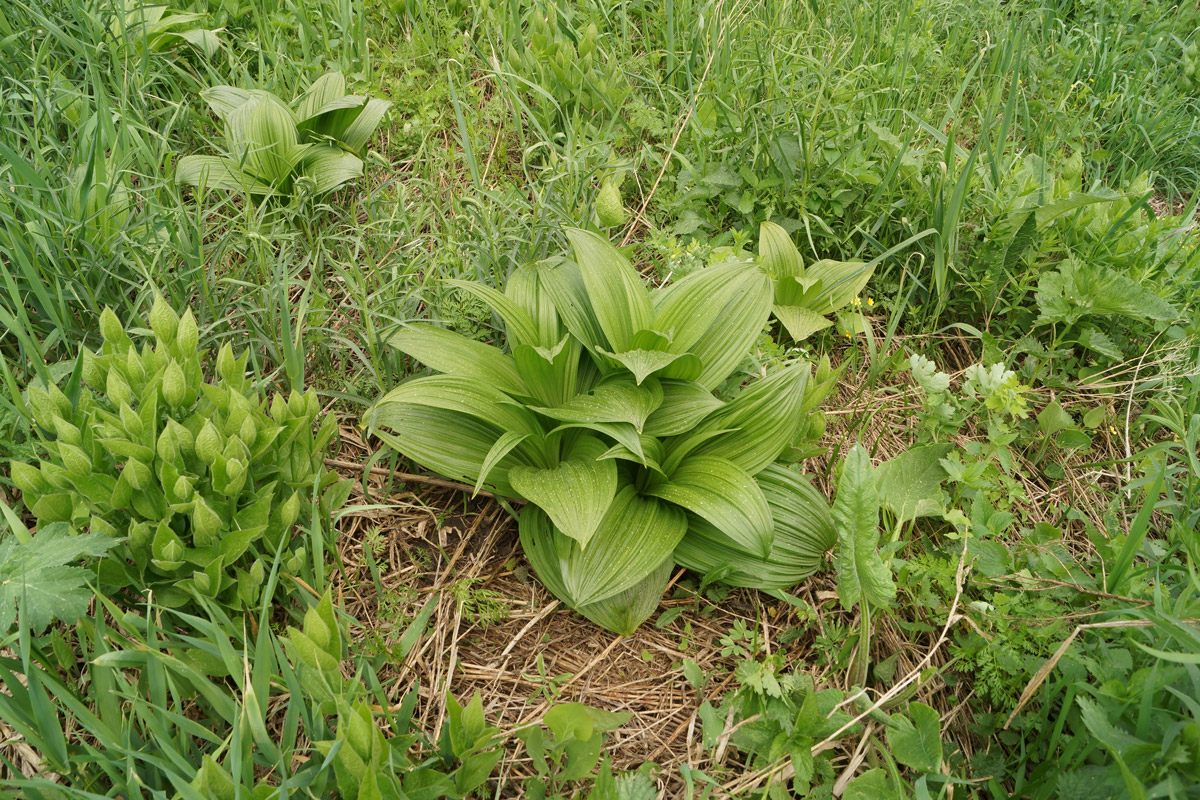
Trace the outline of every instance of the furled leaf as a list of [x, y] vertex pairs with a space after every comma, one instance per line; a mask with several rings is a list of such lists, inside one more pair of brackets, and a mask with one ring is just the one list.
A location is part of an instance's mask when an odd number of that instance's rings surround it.
[[838, 547], [835, 561], [838, 580], [838, 593], [844, 607], [849, 610], [861, 601], [880, 607], [887, 607], [895, 595], [896, 589], [889, 570], [877, 550], [879, 540], [878, 517], [879, 500], [875, 486], [875, 479], [867, 450], [858, 443], [845, 458], [832, 512], [838, 535]]
[[519, 376], [526, 388], [524, 394], [545, 405], [557, 407], [576, 397], [580, 386], [581, 371], [580, 367], [582, 348], [578, 340], [565, 334], [556, 346], [549, 348], [524, 344], [518, 345], [513, 354]]
[[810, 265], [806, 270], [803, 278], [797, 280], [805, 289], [801, 302], [793, 303], [789, 301], [786, 305], [802, 305], [821, 315], [834, 313], [849, 304], [865, 287], [874, 269], [863, 262], [855, 261], [844, 262], [823, 259]]
[[710, 391], [694, 381], [671, 380], [663, 379], [660, 383], [663, 393], [662, 403], [647, 420], [643, 430], [645, 434], [657, 437], [673, 436], [690, 430], [709, 414], [724, 405]]
[[92, 572], [77, 564], [86, 557], [103, 556], [117, 541], [99, 533], [72, 535], [66, 523], [52, 523], [44, 526], [25, 543], [20, 543], [16, 536], [7, 536], [0, 543], [0, 631], [9, 632], [16, 620], [19, 608], [23, 620], [33, 633], [40, 633], [55, 620], [73, 621], [85, 612], [95, 593], [87, 584]]
[[212, 188], [254, 194], [268, 194], [273, 189], [270, 185], [242, 171], [236, 163], [226, 157], [214, 156], [192, 155], [182, 157], [176, 165], [176, 182], [182, 185]]
[[677, 505], [702, 518], [750, 553], [764, 558], [769, 555], [773, 537], [771, 514], [766, 500], [753, 477], [733, 462], [718, 457], [701, 455], [687, 458], [670, 474], [670, 481], [647, 488], [646, 493]]
[[368, 412], [368, 419], [373, 419], [390, 406], [417, 405], [441, 408], [474, 417], [501, 430], [541, 436], [544, 432], [534, 415], [525, 408], [514, 403], [501, 391], [481, 381], [458, 375], [443, 374], [413, 379], [395, 388], [378, 401]]
[[943, 509], [939, 500], [941, 484], [946, 480], [947, 474], [940, 462], [954, 447], [949, 444], [932, 444], [913, 448], [878, 466], [875, 471], [875, 481], [880, 502], [889, 507], [901, 522], [921, 516], [938, 515]]
[[776, 281], [798, 278], [804, 275], [803, 259], [785, 229], [778, 225], [765, 220], [760, 226], [758, 261], [766, 272]]
[[669, 557], [659, 568], [653, 571], [637, 584], [606, 599], [575, 608], [581, 615], [607, 630], [626, 636], [631, 635], [659, 606], [664, 591], [672, 573], [674, 562]]

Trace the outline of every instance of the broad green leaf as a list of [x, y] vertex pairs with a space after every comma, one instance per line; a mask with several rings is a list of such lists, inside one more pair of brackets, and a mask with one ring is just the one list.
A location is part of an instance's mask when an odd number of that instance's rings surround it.
[[244, 171], [265, 183], [277, 187], [290, 177], [310, 146], [298, 144], [295, 122], [290, 110], [270, 94], [259, 97], [254, 97], [230, 112], [226, 120], [226, 136], [231, 156]]
[[908, 716], [892, 715], [894, 726], [885, 729], [887, 742], [893, 755], [898, 762], [913, 769], [930, 773], [940, 773], [942, 764], [942, 747], [940, 717], [937, 711], [924, 703], [914, 702], [909, 705]]
[[568, 330], [591, 352], [596, 353], [598, 348], [613, 349], [606, 342], [605, 335], [588, 298], [587, 288], [582, 275], [582, 268], [574, 262], [560, 261], [539, 265], [538, 272], [540, 282], [551, 299], [559, 317]]
[[515, 467], [509, 471], [509, 481], [522, 497], [543, 509], [560, 532], [577, 541], [585, 550], [602, 521], [616, 494], [618, 480], [616, 463], [611, 460], [597, 460], [604, 445], [598, 444], [595, 453], [582, 453], [549, 469], [537, 469], [529, 467]]
[[313, 145], [305, 153], [301, 161], [301, 173], [314, 181], [313, 194], [321, 197], [362, 176], [364, 163], [356, 156], [337, 148], [321, 145]]
[[772, 310], [772, 314], [777, 318], [793, 341], [798, 342], [803, 341], [816, 332], [833, 325], [834, 321], [818, 313], [803, 306], [793, 305], [775, 305]]
[[634, 377], [637, 384], [642, 384], [645, 379], [673, 365], [672, 374], [689, 376], [685, 380], [693, 380], [702, 373], [702, 365], [698, 358], [691, 353], [675, 354], [651, 350], [631, 350], [620, 353], [611, 353], [600, 348], [599, 351], [625, 367]]
[[842, 800], [890, 800], [904, 796], [896, 793], [888, 779], [886, 771], [880, 767], [866, 771], [848, 782], [842, 795]]
[[341, 99], [346, 96], [346, 82], [343, 74], [336, 71], [329, 71], [312, 82], [308, 88], [295, 103], [297, 120], [304, 121], [314, 116], [330, 104]]
[[766, 500], [754, 478], [732, 462], [711, 456], [692, 456], [671, 472], [669, 482], [647, 488], [646, 493], [679, 506], [708, 522], [749, 553], [766, 558], [770, 553], [773, 536], [771, 513]]
[[615, 352], [623, 352], [629, 349], [636, 332], [652, 327], [654, 311], [649, 292], [642, 279], [625, 258], [606, 240], [594, 233], [580, 229], [568, 228], [566, 234], [572, 245], [593, 313], [605, 337], [608, 349]]
[[552, 264], [560, 262], [540, 262], [516, 268], [509, 276], [503, 293], [518, 307], [525, 311], [537, 332], [536, 340], [524, 343], [532, 346], [553, 347], [562, 339], [564, 330], [549, 292], [543, 284], [542, 274], [544, 270], [553, 268]]
[[527, 389], [523, 394], [549, 406], [558, 406], [575, 397], [579, 388], [580, 366], [582, 347], [578, 341], [569, 335], [564, 335], [556, 346], [550, 348], [521, 344], [514, 349], [514, 357], [519, 375]]
[[731, 585], [765, 590], [790, 588], [821, 568], [825, 562], [825, 555], [836, 542], [837, 537], [827, 501], [803, 476], [785, 467], [772, 465], [755, 477], [771, 512], [774, 534], [770, 554], [765, 558], [752, 555], [709, 522], [692, 517], [687, 534], [675, 550], [675, 559], [679, 564], [702, 574], [720, 573], [722, 582]]
[[269, 94], [263, 90], [245, 89], [221, 84], [199, 92], [202, 98], [217, 117], [225, 121], [233, 111], [254, 98], [261, 98]]
[[877, 550], [879, 540], [878, 517], [879, 500], [875, 487], [875, 479], [866, 448], [857, 443], [844, 460], [832, 513], [838, 535], [838, 547], [835, 561], [838, 581], [838, 595], [847, 611], [860, 602], [867, 602], [876, 607], [888, 607], [897, 592], [890, 571]]
[[446, 374], [417, 378], [398, 386], [379, 400], [368, 412], [368, 419], [377, 419], [391, 407], [406, 405], [419, 405], [441, 408], [468, 415], [495, 426], [499, 431], [512, 431], [541, 437], [545, 432], [534, 416], [523, 406], [514, 403], [501, 391], [473, 378]]
[[639, 464], [655, 471], [665, 479], [666, 475], [661, 466], [663, 451], [662, 445], [655, 437], [644, 435], [639, 437], [641, 447], [639, 451], [635, 452], [625, 445], [619, 443], [614, 445], [600, 455], [598, 458], [624, 460]]
[[517, 370], [516, 362], [496, 348], [464, 337], [451, 331], [429, 325], [415, 325], [399, 330], [387, 339], [389, 344], [436, 371], [448, 374], [475, 378], [509, 395], [527, 395], [527, 389]]
[[760, 226], [758, 261], [766, 272], [776, 281], [798, 278], [804, 275], [803, 259], [786, 231], [778, 225], [765, 220]]
[[731, 401], [708, 415], [689, 432], [672, 441], [668, 448], [668, 458], [664, 465], [669, 471], [681, 460], [689, 455], [710, 455], [730, 460], [750, 474], [756, 474], [775, 461], [791, 444], [802, 419], [801, 410], [810, 371], [808, 363], [798, 362], [778, 369], [765, 378], [757, 380]]
[[897, 517], [898, 521], [907, 521], [920, 516], [939, 515], [943, 510], [940, 500], [940, 486], [948, 476], [940, 462], [954, 447], [949, 444], [932, 444], [913, 448], [878, 466], [875, 471], [875, 481], [880, 502], [889, 507]]
[[670, 380], [664, 379], [660, 381], [663, 392], [663, 401], [657, 410], [648, 418], [644, 427], [644, 433], [651, 436], [660, 437], [673, 436], [689, 431], [708, 415], [724, 405], [708, 390], [694, 381]]
[[175, 181], [182, 185], [210, 188], [254, 194], [269, 194], [272, 190], [271, 186], [242, 171], [235, 162], [227, 158], [218, 156], [191, 155], [182, 157], [177, 163]]
[[[702, 362], [703, 370], [696, 380], [707, 389], [715, 389], [731, 374], [760, 336], [770, 314], [772, 293], [770, 278], [753, 263], [743, 261], [724, 264], [697, 271], [662, 290], [656, 296], [657, 311], [653, 328], [670, 337], [669, 353], [693, 353]], [[684, 371], [677, 374], [673, 366], [665, 369], [662, 376], [669, 378], [686, 378]]]
[[575, 608], [581, 615], [605, 629], [626, 636], [631, 635], [658, 608], [674, 567], [673, 561], [668, 557], [659, 568], [653, 571], [637, 584], [606, 599]]
[[649, 416], [662, 404], [663, 390], [657, 381], [649, 381], [639, 386], [629, 382], [617, 380], [600, 385], [587, 394], [577, 395], [558, 407], [551, 408], [531, 406], [532, 410], [561, 422], [580, 423], [611, 423], [628, 422], [640, 434]]
[[391, 103], [377, 98], [369, 98], [358, 115], [354, 119], [352, 123], [346, 128], [339, 138], [344, 145], [357, 153], [362, 153], [367, 143], [391, 107]]
[[859, 261], [844, 262], [823, 259], [809, 265], [802, 279], [794, 279], [805, 288], [802, 300], [798, 302], [788, 302], [784, 305], [802, 305], [821, 315], [834, 313], [847, 305], [860, 294], [875, 268]]
[[646, 454], [642, 446], [642, 438], [632, 423], [626, 422], [571, 422], [560, 425], [551, 432], [550, 436], [573, 429], [583, 429], [600, 433], [622, 445], [636, 457], [640, 463], [646, 464]]

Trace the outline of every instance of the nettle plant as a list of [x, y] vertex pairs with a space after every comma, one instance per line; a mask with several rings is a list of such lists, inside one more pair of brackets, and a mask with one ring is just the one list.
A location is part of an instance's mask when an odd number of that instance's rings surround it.
[[180, 318], [160, 297], [149, 314], [155, 342], [137, 348], [111, 309], [100, 317], [103, 344], [98, 354], [84, 349], [65, 392], [54, 385], [28, 387], [28, 401], [44, 455], [37, 465], [12, 462], [11, 476], [41, 528], [58, 522], [122, 541], [100, 565], [101, 589], [153, 591], [157, 602], [175, 608], [189, 603], [195, 593], [239, 609], [256, 603], [266, 573], [278, 555], [292, 573], [303, 568], [309, 555], [292, 541], [293, 526], [311, 519], [316, 496], [320, 514], [327, 515], [345, 502], [352, 484], [323, 469], [323, 451], [336, 433], [336, 421], [329, 415], [316, 427], [319, 407], [315, 392], [274, 395], [268, 403], [245, 377], [246, 354], [237, 358], [227, 343], [216, 357], [217, 380], [204, 382], [196, 322], [189, 310]]
[[257, 201], [272, 199], [287, 202], [306, 196], [319, 197], [335, 190], [363, 174], [364, 163], [360, 155], [389, 108], [390, 102], [346, 93], [345, 77], [336, 71], [320, 77], [290, 105], [269, 91], [217, 85], [200, 93], [225, 128], [225, 154], [218, 156], [191, 155], [179, 159], [175, 181], [184, 185], [213, 187], [248, 194]]
[[405, 328], [391, 338], [392, 345], [443, 374], [412, 379], [383, 396], [365, 415], [368, 428], [409, 458], [448, 477], [528, 502], [519, 515], [519, 535], [527, 558], [549, 591], [604, 628], [628, 634], [656, 609], [674, 562], [741, 585], [773, 588], [793, 584], [814, 571], [836, 537], [825, 501], [816, 491], [805, 491], [803, 477], [775, 463], [800, 454], [809, 435], [808, 414], [833, 386], [834, 376], [825, 361], [813, 381], [809, 363], [791, 362], [750, 383], [727, 403], [712, 394], [737, 368], [761, 334], [771, 310], [771, 279], [752, 261], [738, 260], [700, 270], [665, 288], [649, 290], [627, 260], [603, 238], [584, 230], [567, 230], [575, 260], [557, 259], [516, 269], [503, 292], [476, 283], [455, 282], [488, 303], [504, 322], [509, 353], [428, 325]]

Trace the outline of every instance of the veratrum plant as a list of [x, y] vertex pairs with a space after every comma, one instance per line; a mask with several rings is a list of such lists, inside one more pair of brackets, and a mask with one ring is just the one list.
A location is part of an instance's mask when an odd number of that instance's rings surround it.
[[363, 174], [362, 151], [389, 108], [388, 101], [347, 94], [344, 76], [336, 71], [322, 76], [289, 106], [271, 92], [218, 85], [200, 93], [225, 128], [225, 154], [220, 156], [191, 155], [179, 160], [175, 180], [183, 185], [204, 186], [243, 192], [259, 200], [269, 198], [286, 201], [305, 195], [318, 197], [335, 190]]
[[109, 32], [119, 42], [127, 43], [137, 54], [143, 51], [162, 52], [185, 43], [211, 57], [219, 50], [220, 44], [217, 31], [201, 27], [207, 16], [203, 13], [177, 12], [164, 5], [144, 3], [139, 0], [124, 0], [117, 10], [117, 15], [109, 22]]
[[816, 332], [834, 324], [828, 316], [849, 305], [865, 286], [874, 270], [874, 264], [858, 261], [819, 260], [805, 267], [800, 253], [785, 230], [772, 222], [762, 222], [760, 229], [758, 261], [775, 282], [773, 313], [794, 341], [802, 341]]
[[196, 323], [188, 310], [180, 319], [160, 297], [149, 316], [155, 342], [137, 349], [112, 311], [106, 308], [99, 320], [104, 341], [99, 354], [83, 349], [77, 374], [65, 393], [56, 386], [29, 386], [28, 400], [45, 455], [37, 466], [13, 461], [11, 476], [40, 527], [60, 522], [124, 541], [100, 565], [102, 589], [153, 590], [158, 603], [181, 607], [197, 592], [236, 609], [256, 603], [266, 570], [281, 549], [288, 569], [296, 571], [307, 556], [290, 541], [293, 525], [310, 517], [314, 491], [320, 492], [320, 513], [326, 515], [345, 501], [351, 484], [323, 468], [323, 450], [337, 430], [332, 416], [314, 430], [319, 408], [314, 391], [262, 400], [245, 375], [246, 354], [237, 358], [226, 344], [216, 358], [217, 381], [203, 381]]
[[503, 293], [477, 283], [455, 282], [488, 303], [504, 321], [510, 353], [431, 326], [412, 326], [392, 336], [392, 345], [443, 374], [413, 379], [386, 394], [367, 413], [365, 423], [404, 455], [441, 474], [528, 501], [519, 517], [519, 534], [526, 556], [548, 589], [558, 598], [605, 628], [628, 634], [655, 609], [669, 578], [671, 561], [703, 571], [722, 569], [737, 576], [742, 585], [773, 587], [793, 583], [813, 571], [833, 539], [826, 506], [816, 497], [785, 498], [780, 504], [795, 531], [779, 537], [769, 496], [755, 479], [808, 434], [807, 413], [833, 383], [826, 366], [814, 384], [808, 363], [791, 363], [748, 385], [727, 403], [712, 394], [732, 373], [760, 335], [771, 309], [771, 281], [753, 261], [733, 261], [698, 271], [665, 288], [649, 290], [626, 259], [603, 238], [583, 230], [567, 230], [575, 260], [556, 259], [515, 270]]

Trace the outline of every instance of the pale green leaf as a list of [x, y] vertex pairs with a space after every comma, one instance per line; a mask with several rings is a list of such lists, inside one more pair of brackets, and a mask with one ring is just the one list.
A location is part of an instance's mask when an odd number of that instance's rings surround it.
[[802, 277], [804, 273], [803, 259], [786, 231], [781, 226], [765, 220], [760, 226], [758, 261], [769, 275], [777, 281]]
[[662, 404], [663, 391], [658, 381], [649, 381], [639, 386], [622, 380], [614, 380], [597, 387], [587, 394], [577, 395], [558, 407], [531, 407], [532, 410], [561, 422], [580, 423], [630, 423], [639, 434], [650, 415]]
[[357, 156], [334, 147], [319, 145], [314, 145], [304, 153], [300, 163], [301, 173], [314, 181], [313, 194], [318, 197], [336, 190], [342, 186], [362, 176], [364, 164]]
[[852, 300], [860, 294], [874, 270], [874, 266], [858, 261], [845, 262], [823, 259], [808, 266], [803, 279], [796, 279], [805, 289], [802, 301], [797, 303], [787, 302], [786, 305], [802, 305], [818, 314], [824, 315], [833, 313], [850, 304]]
[[15, 535], [0, 540], [0, 632], [8, 633], [16, 620], [18, 610], [24, 622], [34, 634], [40, 633], [54, 621], [73, 622], [86, 611], [95, 594], [88, 584], [94, 574], [78, 564], [86, 557], [102, 556], [118, 542], [100, 533], [73, 535], [66, 523], [53, 523], [43, 527], [26, 542], [20, 543]]
[[635, 332], [652, 327], [654, 311], [649, 292], [641, 278], [625, 258], [607, 240], [592, 232], [568, 227], [566, 234], [572, 245], [594, 316], [604, 334], [608, 349], [615, 352], [623, 352], [630, 348]]
[[751, 554], [707, 521], [692, 517], [687, 534], [675, 550], [675, 559], [679, 564], [702, 574], [720, 572], [722, 583], [763, 590], [783, 589], [793, 586], [822, 567], [825, 562], [825, 555], [835, 543], [837, 537], [827, 501], [803, 476], [785, 467], [773, 465], [755, 476], [771, 514], [774, 532], [770, 554], [765, 558]]
[[772, 308], [773, 315], [777, 318], [793, 341], [798, 342], [803, 341], [816, 332], [833, 325], [834, 321], [814, 311], [802, 306], [792, 306], [777, 305]]
[[773, 528], [770, 510], [760, 488], [752, 476], [731, 461], [710, 456], [691, 456], [671, 472], [669, 482], [646, 488], [645, 493], [679, 506], [706, 521], [749, 553], [762, 557], [769, 556], [773, 538]]
[[643, 430], [645, 434], [658, 437], [673, 436], [691, 430], [704, 418], [724, 404], [709, 391], [694, 381], [670, 380], [664, 379], [659, 382], [664, 393], [662, 403], [647, 420]]
[[875, 486], [875, 478], [867, 451], [858, 443], [845, 458], [832, 512], [838, 535], [838, 547], [835, 561], [838, 581], [838, 595], [847, 611], [860, 602], [868, 602], [875, 607], [888, 607], [897, 592], [890, 571], [877, 550], [879, 540], [878, 517], [879, 501]]
[[[770, 314], [772, 293], [770, 279], [755, 263], [735, 261], [701, 270], [687, 276], [658, 293], [656, 299], [657, 311], [653, 328], [670, 337], [669, 353], [693, 353], [702, 362], [703, 370], [696, 380], [707, 389], [715, 389], [731, 374], [760, 336]], [[676, 373], [673, 366], [665, 369], [662, 376], [669, 378], [687, 378], [684, 372]]]
[[[507, 431], [498, 438], [489, 451], [481, 466], [478, 477], [475, 482], [472, 497], [476, 496], [482, 488], [491, 472], [517, 446], [530, 437], [530, 435], [511, 431]], [[513, 467], [517, 469], [521, 467]]]
[[468, 415], [490, 424], [502, 431], [512, 431], [540, 437], [545, 433], [535, 416], [523, 407], [514, 403], [500, 390], [474, 379], [456, 375], [434, 375], [414, 379], [400, 385], [381, 398], [367, 413], [368, 419], [380, 419], [392, 407], [404, 405], [418, 405], [441, 408]]
[[538, 402], [553, 406], [561, 405], [577, 395], [582, 347], [577, 339], [565, 334], [555, 347], [549, 348], [521, 344], [514, 349], [514, 357], [518, 372], [527, 389], [526, 394]]
[[631, 635], [658, 608], [664, 592], [672, 574], [673, 561], [668, 557], [659, 568], [653, 571], [637, 584], [604, 600], [577, 607], [576, 611], [591, 621], [607, 630], [626, 636]]
[[367, 143], [391, 107], [391, 103], [377, 98], [369, 98], [352, 122], [344, 131], [339, 138], [342, 144], [358, 153], [362, 153]]
[[620, 353], [611, 353], [599, 347], [600, 352], [619, 363], [632, 373], [637, 384], [641, 384], [646, 378], [674, 365], [672, 374], [689, 376], [685, 380], [693, 380], [702, 373], [702, 365], [698, 358], [691, 353], [675, 354], [651, 350], [631, 350]]
[[201, 96], [216, 116], [224, 121], [233, 111], [253, 98], [260, 98], [270, 94], [262, 90], [246, 89], [225, 85], [218, 85], [200, 92]]
[[467, 338], [456, 333], [429, 325], [416, 325], [399, 330], [387, 339], [388, 343], [399, 350], [435, 370], [443, 373], [475, 378], [510, 395], [527, 395], [527, 389], [517, 370], [516, 361], [496, 348]]
[[342, 73], [335, 71], [326, 73], [313, 81], [305, 92], [296, 102], [296, 116], [298, 120], [303, 121], [310, 119], [332, 103], [346, 96], [346, 82]]
[[599, 452], [591, 453], [583, 452], [549, 469], [537, 469], [529, 467], [515, 467], [509, 471], [509, 480], [520, 496], [543, 509], [560, 532], [578, 542], [581, 548], [586, 549], [616, 495], [618, 477], [616, 463], [612, 460], [598, 460]]
[[176, 182], [182, 185], [210, 188], [241, 192], [249, 194], [269, 194], [272, 190], [271, 186], [245, 173], [230, 159], [218, 156], [191, 155], [182, 157], [176, 165]]

